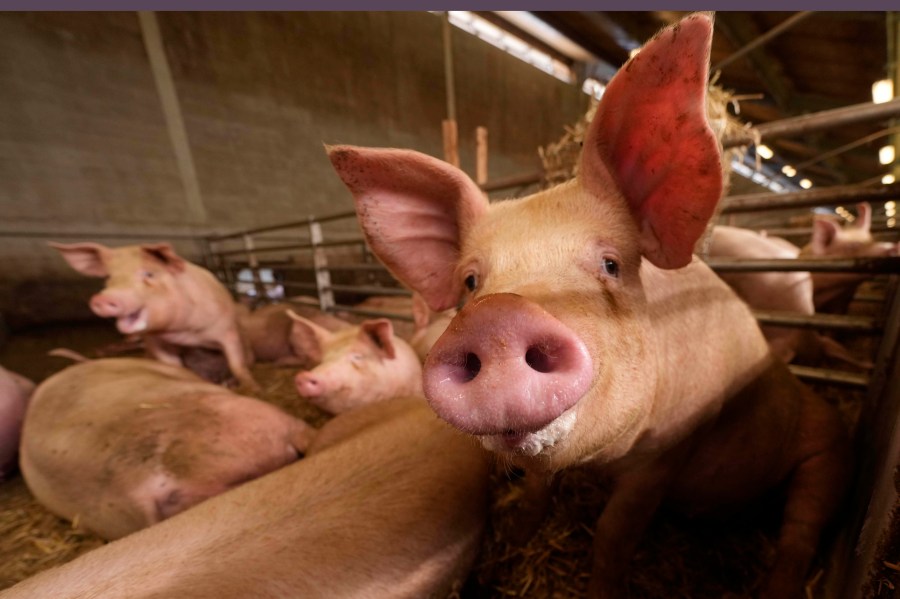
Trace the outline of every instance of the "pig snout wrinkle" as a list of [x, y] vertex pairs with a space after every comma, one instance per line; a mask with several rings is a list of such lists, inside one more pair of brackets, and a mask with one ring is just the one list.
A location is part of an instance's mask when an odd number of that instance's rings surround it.
[[438, 415], [460, 429], [475, 434], [510, 434], [540, 430], [580, 400], [592, 381], [592, 362], [585, 345], [569, 328], [531, 301], [513, 294], [494, 294], [483, 298], [461, 312], [456, 323], [437, 343], [427, 357], [424, 380], [426, 396]]

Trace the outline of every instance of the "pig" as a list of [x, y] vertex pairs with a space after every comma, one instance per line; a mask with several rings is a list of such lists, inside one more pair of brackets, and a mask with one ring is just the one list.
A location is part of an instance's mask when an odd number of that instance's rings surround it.
[[352, 194], [362, 231], [376, 256], [408, 288], [420, 293], [435, 312], [451, 308], [464, 298], [466, 303], [428, 354], [423, 372], [424, 394], [439, 417], [479, 439], [502, 459], [526, 471], [527, 500], [521, 502], [522, 529], [532, 528], [549, 501], [553, 473], [574, 465], [589, 465], [611, 483], [611, 495], [595, 527], [590, 597], [624, 597], [623, 574], [645, 529], [663, 500], [689, 515], [714, 514], [755, 503], [765, 492], [785, 484], [787, 499], [773, 566], [762, 594], [766, 597], [798, 596], [822, 530], [840, 506], [849, 473], [847, 433], [836, 410], [800, 383], [770, 351], [748, 307], [692, 252], [719, 200], [723, 184], [717, 143], [706, 122], [704, 106], [712, 25], [709, 15], [695, 14], [660, 32], [611, 79], [585, 138], [577, 179], [530, 196], [491, 204], [470, 177], [447, 163], [410, 150], [327, 146], [331, 163]]
[[[843, 227], [827, 217], [818, 217], [814, 219], [811, 239], [799, 252], [800, 257], [806, 258], [813, 257], [848, 258], [855, 257], [883, 257], [900, 255], [900, 242], [875, 242], [871, 233], [871, 207], [866, 203], [858, 203], [856, 222]], [[864, 273], [827, 273], [817, 272], [812, 274], [815, 293], [814, 300], [817, 311], [824, 312], [846, 313], [857, 287], [871, 276]]]
[[314, 405], [332, 414], [337, 414], [364, 405], [404, 395], [418, 395], [422, 393], [422, 369], [420, 361], [409, 344], [394, 335], [392, 322], [387, 319], [366, 320], [359, 325], [332, 332], [290, 311], [296, 328], [304, 329], [318, 340], [322, 357], [321, 363], [312, 370], [300, 371], [295, 378], [298, 394]]
[[256, 360], [263, 362], [273, 362], [280, 365], [311, 368], [320, 363], [322, 358], [321, 351], [317, 338], [305, 327], [296, 326], [293, 319], [287, 314], [288, 310], [292, 310], [332, 333], [350, 327], [349, 323], [313, 307], [296, 304], [277, 303], [261, 307], [251, 312], [245, 309], [239, 310], [238, 317], [239, 325]]
[[33, 382], [23, 376], [0, 367], [0, 481], [4, 480], [15, 472], [16, 468], [21, 428], [27, 405], [35, 386]]
[[409, 340], [409, 344], [423, 363], [428, 352], [449, 325], [452, 319], [456, 314], [456, 310], [452, 309], [438, 313], [431, 310], [422, 296], [416, 293], [412, 298], [412, 307], [415, 329]]
[[168, 364], [182, 366], [178, 347], [198, 347], [223, 350], [232, 375], [247, 389], [257, 393], [259, 388], [248, 367], [252, 359], [238, 329], [235, 304], [226, 288], [209, 271], [180, 258], [168, 243], [159, 243], [110, 248], [97, 243], [60, 244], [51, 242], [50, 246], [59, 251], [71, 267], [83, 275], [107, 278], [106, 287], [90, 299], [90, 308], [98, 317], [115, 318], [118, 330], [125, 335], [142, 334], [150, 356]]
[[435, 417], [422, 398], [402, 398], [360, 408], [338, 416], [325, 424], [311, 445], [306, 458], [211, 499], [164, 522], [94, 550], [62, 566], [41, 573], [1, 593], [4, 599], [47, 597], [62, 599], [97, 597], [143, 599], [162, 597], [190, 597], [195, 599], [284, 598], [333, 599], [371, 597], [397, 599], [447, 596], [465, 577], [476, 556], [487, 520], [490, 459], [485, 451]]
[[26, 484], [38, 502], [60, 517], [78, 522], [86, 529], [106, 539], [116, 539], [174, 515], [214, 495], [295, 461], [310, 443], [314, 429], [265, 402], [239, 395], [203, 380], [186, 369], [143, 358], [111, 358], [88, 361], [66, 368], [46, 380], [35, 391], [24, 420], [19, 463]]
[[[805, 271], [789, 272], [763, 272], [757, 273], [723, 272], [717, 274], [752, 308], [763, 311], [783, 311], [812, 316], [815, 312], [813, 275]], [[864, 369], [871, 368], [872, 362], [854, 357], [848, 349], [835, 340], [812, 330], [768, 325], [761, 325], [762, 331], [774, 355], [787, 363], [817, 364], [826, 356]], [[767, 236], [747, 229], [721, 225], [713, 227], [707, 254], [713, 258], [760, 259], [796, 259], [800, 249], [781, 238]]]

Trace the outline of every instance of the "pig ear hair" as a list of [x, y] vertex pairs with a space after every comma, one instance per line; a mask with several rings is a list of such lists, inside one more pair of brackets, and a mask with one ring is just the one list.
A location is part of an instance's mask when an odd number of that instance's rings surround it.
[[611, 182], [618, 185], [640, 230], [641, 251], [646, 258], [660, 268], [679, 268], [691, 262], [694, 244], [703, 233], [723, 190], [719, 144], [708, 124], [706, 106], [709, 56], [712, 36], [712, 21], [708, 15], [698, 13], [662, 30], [619, 70], [607, 86], [585, 138], [579, 173], [582, 185], [595, 196], [607, 195]]
[[142, 244], [140, 247], [142, 251], [149, 254], [163, 263], [166, 267], [174, 272], [183, 272], [186, 266], [186, 262], [182, 257], [178, 256], [172, 247], [169, 243], [157, 243], [155, 244]]
[[396, 350], [394, 341], [393, 328], [390, 320], [386, 319], [377, 319], [375, 320], [367, 320], [361, 323], [360, 328], [360, 335], [365, 335], [375, 344], [378, 349], [384, 352], [388, 359], [395, 359], [396, 355]]
[[352, 146], [332, 146], [326, 148], [333, 167], [353, 195], [360, 226], [371, 249], [392, 274], [407, 287], [420, 293], [434, 311], [441, 311], [456, 305], [463, 292], [462, 281], [457, 280], [455, 270], [460, 250], [460, 240], [488, 207], [487, 199], [475, 183], [462, 171], [438, 159], [410, 150], [361, 148]]
[[84, 275], [103, 278], [109, 276], [104, 260], [109, 248], [101, 244], [90, 242], [71, 244], [64, 244], [53, 242], [48, 242], [48, 246], [58, 250], [69, 265], [75, 270]]
[[839, 225], [828, 217], [824, 218], [814, 218], [813, 223], [813, 228], [811, 240], [811, 244], [815, 247], [823, 249], [831, 245], [841, 229]]

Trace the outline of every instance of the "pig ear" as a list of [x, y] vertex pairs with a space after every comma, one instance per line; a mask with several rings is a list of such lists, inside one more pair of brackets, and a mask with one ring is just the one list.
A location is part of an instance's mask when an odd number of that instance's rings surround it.
[[856, 205], [857, 211], [857, 218], [854, 227], [859, 230], [867, 232], [871, 231], [871, 209], [868, 203], [862, 202]]
[[456, 280], [455, 269], [459, 256], [461, 239], [488, 207], [487, 199], [474, 182], [462, 171], [440, 160], [414, 151], [390, 149], [373, 149], [348, 146], [326, 147], [333, 166], [353, 195], [360, 224], [366, 239], [375, 254], [394, 276], [409, 288], [420, 293], [435, 312], [455, 306], [463, 292], [462, 281]]
[[813, 230], [811, 240], [811, 244], [813, 248], [822, 251], [831, 245], [839, 233], [840, 227], [838, 224], [827, 218], [816, 218], [813, 222]]
[[365, 336], [375, 344], [377, 348], [385, 354], [387, 358], [393, 360], [396, 356], [396, 352], [394, 340], [393, 328], [390, 320], [386, 319], [378, 319], [376, 320], [367, 320], [361, 323], [360, 328], [360, 336]]
[[171, 271], [176, 273], [185, 271], [186, 261], [181, 257], [177, 255], [172, 247], [169, 243], [158, 243], [154, 244], [142, 244], [140, 247], [142, 251], [147, 253], [159, 260]]
[[105, 265], [104, 258], [109, 249], [101, 244], [93, 243], [62, 244], [54, 242], [48, 242], [49, 246], [59, 251], [62, 256], [73, 269], [82, 274], [95, 277], [107, 277], [109, 273]]
[[706, 110], [708, 67], [712, 30], [711, 18], [704, 14], [695, 14], [660, 32], [620, 69], [607, 86], [585, 139], [580, 168], [580, 177], [584, 187], [596, 196], [608, 195], [610, 184], [615, 183], [624, 196], [639, 227], [642, 253], [649, 261], [662, 268], [678, 268], [690, 263], [694, 246], [712, 215], [723, 189], [719, 144], [708, 124]]
[[333, 333], [310, 320], [299, 315], [292, 310], [289, 309], [285, 311], [292, 320], [292, 335], [298, 332], [306, 336], [316, 339], [320, 347], [324, 347], [333, 337]]
[[412, 293], [412, 312], [415, 329], [417, 331], [424, 329], [428, 326], [432, 313], [423, 297], [418, 293]]

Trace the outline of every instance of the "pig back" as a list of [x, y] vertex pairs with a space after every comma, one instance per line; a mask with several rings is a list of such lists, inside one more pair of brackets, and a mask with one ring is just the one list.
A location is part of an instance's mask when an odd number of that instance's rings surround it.
[[160, 524], [100, 548], [61, 567], [43, 573], [10, 589], [3, 597], [127, 597], [135, 598], [186, 596], [197, 598], [336, 598], [349, 597], [412, 598], [446, 596], [452, 584], [465, 576], [475, 557], [487, 517], [488, 456], [480, 447], [436, 418], [422, 398], [390, 400], [337, 416], [321, 432], [333, 439], [308, 458], [207, 501]]

